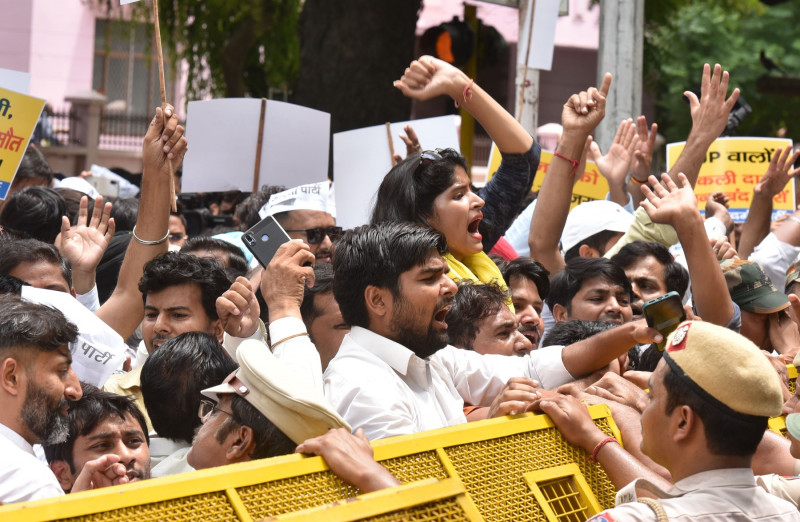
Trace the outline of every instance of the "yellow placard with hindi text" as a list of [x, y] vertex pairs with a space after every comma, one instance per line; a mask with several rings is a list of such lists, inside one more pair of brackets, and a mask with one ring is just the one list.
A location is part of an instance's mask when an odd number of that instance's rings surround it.
[[[704, 213], [706, 201], [710, 195], [716, 192], [723, 192], [729, 199], [729, 213], [736, 223], [743, 223], [746, 219], [751, 203], [754, 188], [766, 171], [777, 148], [792, 147], [792, 140], [779, 138], [731, 137], [717, 139], [709, 148], [701, 168], [695, 190], [700, 211]], [[795, 207], [795, 186], [793, 182], [789, 182], [781, 193], [775, 196], [773, 203], [773, 219], [794, 211]], [[685, 147], [685, 142], [667, 144], [667, 165], [670, 170]]]
[[32, 97], [5, 89], [0, 88], [0, 199], [5, 199], [18, 168], [45, 103], [44, 100]]
[[[604, 200], [610, 189], [605, 178], [601, 175], [594, 162], [588, 161], [583, 175], [574, 185], [570, 210], [581, 203], [596, 200]], [[531, 190], [533, 192], [539, 192], [553, 157], [553, 152], [542, 150], [538, 169]], [[493, 143], [489, 161], [487, 183], [500, 166], [501, 156], [497, 146]]]

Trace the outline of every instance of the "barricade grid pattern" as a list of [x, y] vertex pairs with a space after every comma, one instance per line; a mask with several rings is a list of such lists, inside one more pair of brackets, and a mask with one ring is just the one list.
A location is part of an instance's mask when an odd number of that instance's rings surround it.
[[404, 509], [370, 518], [363, 519], [364, 521], [377, 522], [434, 522], [467, 521], [471, 520], [460, 505], [455, 497]]
[[[566, 443], [554, 427], [446, 448], [446, 452], [479, 510], [486, 520], [530, 520], [545, 521], [546, 517], [522, 476], [525, 471], [540, 469], [571, 463], [577, 463], [590, 488], [594, 493], [600, 505], [606, 508], [613, 507], [616, 491], [599, 464], [585, 462], [586, 453]], [[611, 434], [607, 421], [603, 419], [596, 422], [604, 432]]]
[[125, 521], [138, 522], [159, 522], [168, 520], [178, 522], [185, 521], [190, 522], [203, 521], [238, 522], [238, 519], [224, 492], [209, 493], [149, 504], [145, 504], [63, 520], [72, 521], [91, 522], [98, 521], [109, 522], [121, 522]]
[[[350, 498], [359, 494], [357, 489], [343, 482], [329, 471], [325, 471], [239, 488], [237, 491], [246, 508], [254, 519], [264, 518], [318, 506], [330, 502]], [[447, 475], [434, 450], [387, 460], [380, 462], [385, 466], [404, 484], [429, 478], [445, 479]]]
[[588, 508], [572, 476], [568, 476], [536, 484], [560, 522], [583, 522], [589, 518]]

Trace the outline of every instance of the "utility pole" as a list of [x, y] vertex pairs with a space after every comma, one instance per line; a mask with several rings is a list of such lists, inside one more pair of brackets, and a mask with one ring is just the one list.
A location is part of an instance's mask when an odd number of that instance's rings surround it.
[[[530, 49], [530, 40], [526, 42], [518, 41], [517, 53], [524, 53], [525, 60], [522, 64], [519, 55], [517, 59], [516, 88], [516, 100], [514, 114], [516, 118], [531, 136], [536, 136], [536, 129], [538, 125], [539, 79], [539, 70], [527, 66]], [[526, 0], [519, 0], [519, 19], [520, 35], [523, 30], [527, 22], [532, 31], [536, 0], [529, 4]]]
[[604, 152], [608, 151], [620, 122], [626, 118], [637, 118], [642, 112], [643, 41], [644, 0], [600, 1], [600, 33], [598, 55], [598, 75], [597, 86], [601, 84], [603, 75], [610, 71], [614, 76], [606, 104], [606, 115], [595, 131], [594, 138]]

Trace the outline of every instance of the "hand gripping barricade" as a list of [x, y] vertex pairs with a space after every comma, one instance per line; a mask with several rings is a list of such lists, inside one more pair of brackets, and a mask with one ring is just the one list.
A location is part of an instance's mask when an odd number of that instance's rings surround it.
[[[559, 522], [583, 521], [601, 510], [613, 506], [615, 491], [600, 463], [586, 461], [586, 452], [567, 443], [547, 416], [528, 413], [380, 440], [373, 443], [375, 457], [402, 482], [403, 486], [363, 495], [330, 472], [322, 458], [290, 455], [200, 471], [37, 501], [0, 507], [0, 519], [6, 522], [52, 520], [108, 521], [215, 520], [225, 521], [280, 520], [417, 520], [424, 521], [463, 520], [525, 520]], [[622, 440], [606, 406], [600, 405], [589, 408], [595, 423], [608, 434]]]
[[[785, 421], [785, 415], [770, 418], [768, 422], [768, 428], [773, 431], [785, 437], [789, 436]], [[787, 365], [788, 378], [788, 389], [793, 395], [796, 391], [797, 369], [793, 364]]]

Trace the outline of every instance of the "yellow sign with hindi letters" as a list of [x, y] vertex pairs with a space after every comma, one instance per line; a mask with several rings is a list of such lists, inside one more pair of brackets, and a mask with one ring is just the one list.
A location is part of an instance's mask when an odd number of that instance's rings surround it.
[[[715, 192], [723, 192], [729, 199], [729, 213], [736, 223], [743, 223], [746, 219], [751, 203], [754, 188], [766, 171], [777, 148], [792, 147], [792, 141], [788, 139], [775, 138], [731, 137], [716, 139], [706, 153], [695, 188], [699, 209], [704, 213], [706, 200]], [[793, 182], [789, 182], [781, 193], [775, 196], [773, 203], [773, 219], [794, 211], [795, 207], [795, 187]], [[667, 164], [670, 170], [685, 147], [685, 142], [667, 144]]]
[[[571, 201], [570, 210], [581, 203], [596, 200], [603, 200], [610, 189], [605, 178], [601, 175], [594, 162], [587, 161], [584, 173], [574, 186]], [[542, 150], [539, 165], [531, 190], [533, 192], [539, 192], [553, 158], [553, 152]], [[493, 144], [489, 162], [487, 182], [491, 178], [500, 166], [501, 156], [497, 146]]]
[[45, 103], [44, 100], [32, 97], [5, 89], [0, 88], [0, 199], [6, 199], [12, 182], [14, 178]]

